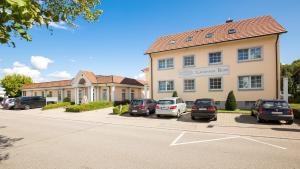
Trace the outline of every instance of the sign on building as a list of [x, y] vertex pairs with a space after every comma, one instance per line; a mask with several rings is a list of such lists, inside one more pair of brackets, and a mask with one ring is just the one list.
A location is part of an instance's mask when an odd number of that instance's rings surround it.
[[215, 66], [213, 67], [209, 67], [193, 68], [180, 71], [178, 75], [180, 77], [191, 77], [208, 76], [220, 76], [229, 75], [230, 72], [229, 67], [230, 66]]

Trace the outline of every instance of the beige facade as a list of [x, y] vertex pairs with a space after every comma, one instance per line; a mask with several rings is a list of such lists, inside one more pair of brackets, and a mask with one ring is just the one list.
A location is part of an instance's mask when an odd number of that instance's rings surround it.
[[37, 83], [28, 85], [23, 87], [22, 92], [23, 96], [39, 96], [57, 98], [58, 102], [62, 102], [65, 98], [69, 98], [73, 102], [77, 104], [82, 102], [83, 98], [87, 98], [87, 101], [113, 101], [111, 102], [129, 100], [136, 98], [144, 98], [145, 96], [143, 94], [144, 86], [145, 85], [134, 79], [117, 76], [97, 76], [90, 72], [84, 71], [80, 71], [72, 80], [68, 81], [60, 81], [41, 83]]
[[[225, 102], [228, 93], [232, 90], [234, 91], [237, 101], [241, 102], [251, 102], [251, 104], [256, 100], [260, 98], [271, 99], [276, 99], [278, 96], [280, 86], [277, 70], [279, 66], [279, 53], [276, 63], [276, 45], [277, 35], [271, 35], [262, 37], [240, 40], [209, 45], [168, 51], [151, 54], [152, 62], [152, 66], [150, 66], [150, 70], [153, 82], [152, 94], [154, 99], [159, 99], [171, 96], [173, 91], [165, 91], [163, 92], [159, 90], [159, 81], [167, 81], [169, 80], [174, 82], [174, 91], [177, 91], [178, 95], [186, 101], [193, 101], [198, 98], [212, 98], [216, 101]], [[192, 70], [198, 68], [206, 68], [210, 71], [210, 68], [216, 68], [225, 66], [229, 69], [228, 74], [224, 75], [207, 74], [191, 77], [187, 76], [183, 77], [179, 75], [182, 72]], [[261, 76], [262, 86], [257, 89], [239, 89], [239, 77], [248, 75]], [[261, 50], [261, 58], [256, 60], [246, 61], [238, 61], [238, 49], [247, 49], [260, 46]], [[222, 82], [222, 86], [221, 90], [209, 90], [209, 78], [221, 77]], [[221, 63], [215, 65], [209, 63], [209, 53], [221, 52]], [[159, 69], [159, 60], [172, 58], [174, 66], [169, 69]], [[188, 80], [191, 79], [195, 81], [195, 89], [192, 91], [184, 91], [184, 80]], [[194, 66], [188, 67], [184, 67], [184, 56], [194, 56]]]

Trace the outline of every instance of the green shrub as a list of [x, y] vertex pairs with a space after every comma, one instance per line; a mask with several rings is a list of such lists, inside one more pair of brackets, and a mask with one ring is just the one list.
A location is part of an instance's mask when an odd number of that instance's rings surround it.
[[116, 114], [121, 115], [128, 112], [129, 110], [129, 105], [128, 104], [126, 105], [119, 105], [114, 107], [113, 109], [113, 113]]
[[177, 91], [173, 91], [172, 97], [178, 97]]
[[234, 91], [230, 91], [227, 98], [225, 105], [225, 109], [227, 110], [231, 110], [232, 111], [236, 110], [237, 106], [237, 104], [235, 96], [233, 92]]
[[42, 110], [54, 109], [57, 108], [68, 107], [66, 106], [72, 105], [68, 102], [60, 102], [62, 103], [50, 104], [49, 104], [43, 107]]
[[89, 111], [93, 110], [106, 108], [111, 107], [112, 107], [112, 103], [110, 102], [90, 102], [86, 104], [82, 104], [72, 105], [66, 107], [66, 112], [78, 112]]
[[71, 102], [71, 99], [69, 97], [65, 97], [63, 100], [63, 102]]
[[130, 100], [124, 100], [122, 101], [114, 101], [114, 106], [124, 105], [129, 104], [130, 104]]

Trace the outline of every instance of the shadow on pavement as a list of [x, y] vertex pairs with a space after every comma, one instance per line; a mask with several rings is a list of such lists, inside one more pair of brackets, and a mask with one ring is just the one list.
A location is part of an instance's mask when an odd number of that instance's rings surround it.
[[183, 114], [178, 118], [177, 117], [177, 121], [186, 122], [201, 123], [208, 123], [211, 121], [208, 119], [200, 119], [192, 120], [191, 118], [191, 114], [192, 113], [188, 112]]
[[[236, 117], [235, 116], [235, 120], [237, 123], [252, 124], [258, 124], [255, 117], [248, 115], [240, 115]], [[278, 121], [267, 121], [263, 123], [258, 123], [261, 125], [267, 125], [282, 124]]]
[[294, 132], [300, 132], [300, 129], [290, 128], [270, 128], [273, 130], [277, 131], [281, 131]]
[[6, 153], [2, 154], [2, 151], [8, 148], [13, 146], [14, 143], [23, 139], [24, 138], [10, 138], [6, 136], [0, 135], [0, 151], [1, 149], [0, 156], [0, 162], [4, 160], [8, 160], [9, 158], [9, 153]]

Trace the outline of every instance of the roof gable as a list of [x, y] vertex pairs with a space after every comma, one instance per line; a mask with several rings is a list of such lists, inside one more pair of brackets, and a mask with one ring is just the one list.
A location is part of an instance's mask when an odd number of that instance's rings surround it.
[[[159, 37], [151, 46], [146, 52], [146, 54], [154, 53], [171, 50], [189, 47], [198, 46], [229, 41], [242, 39], [262, 36], [276, 34], [285, 33], [286, 31], [284, 27], [283, 27], [270, 16], [263, 16], [234, 22], [231, 22], [219, 25], [186, 32], [170, 35]], [[235, 29], [235, 33], [227, 33], [231, 29]], [[213, 34], [210, 38], [206, 36], [209, 34]]]

